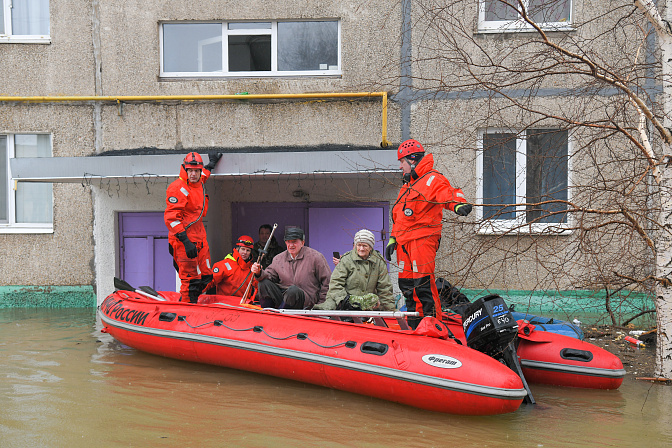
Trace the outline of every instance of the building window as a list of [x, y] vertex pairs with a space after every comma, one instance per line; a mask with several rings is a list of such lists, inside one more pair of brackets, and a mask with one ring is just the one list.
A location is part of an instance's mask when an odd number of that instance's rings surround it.
[[166, 77], [286, 76], [309, 75], [340, 75], [340, 22], [336, 20], [299, 21], [170, 23], [163, 23], [161, 27], [161, 76]]
[[478, 209], [483, 223], [480, 231], [485, 233], [509, 231], [513, 229], [523, 232], [542, 232], [547, 231], [564, 232], [568, 225], [567, 201], [569, 200], [569, 143], [567, 131], [555, 129], [532, 129], [519, 133], [488, 129], [479, 133], [478, 173], [479, 177], [478, 197], [481, 205]]
[[535, 31], [530, 25], [521, 19], [521, 13], [524, 9], [530, 18], [544, 30], [555, 30], [562, 31], [571, 30], [571, 20], [572, 0], [481, 0], [479, 4], [479, 32], [508, 32]]
[[49, 0], [0, 0], [0, 42], [31, 43], [49, 43], [50, 37]]
[[6, 134], [0, 136], [0, 233], [36, 233], [51, 232], [53, 228], [53, 196], [51, 183], [31, 182], [15, 182], [12, 177], [10, 160], [16, 158], [52, 157], [51, 136], [47, 134]]

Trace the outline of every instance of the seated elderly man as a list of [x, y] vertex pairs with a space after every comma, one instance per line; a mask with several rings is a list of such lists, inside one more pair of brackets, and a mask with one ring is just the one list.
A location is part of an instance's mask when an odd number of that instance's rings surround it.
[[311, 309], [316, 304], [324, 301], [328, 290], [331, 271], [325, 257], [319, 252], [304, 245], [305, 237], [303, 230], [297, 227], [290, 227], [285, 233], [284, 238], [287, 250], [275, 256], [271, 264], [265, 269], [258, 263], [253, 263], [251, 270], [259, 280], [257, 298], [263, 308], [271, 307], [293, 309]]
[[379, 252], [373, 249], [375, 241], [374, 234], [365, 228], [355, 233], [353, 250], [344, 254], [332, 274], [325, 302], [317, 305], [312, 309], [324, 310], [345, 309], [378, 310], [392, 311], [396, 309], [393, 294], [393, 290], [387, 269], [387, 265]]

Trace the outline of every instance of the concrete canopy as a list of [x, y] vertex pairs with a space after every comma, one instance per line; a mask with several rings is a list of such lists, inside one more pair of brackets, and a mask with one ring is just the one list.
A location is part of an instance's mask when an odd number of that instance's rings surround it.
[[262, 176], [267, 177], [309, 173], [345, 176], [369, 173], [399, 173], [395, 149], [367, 146], [323, 145], [310, 147], [202, 148], [178, 150], [161, 150], [154, 148], [145, 148], [110, 151], [93, 156], [79, 157], [17, 158], [10, 159], [12, 178], [18, 181], [43, 182], [76, 182], [110, 179], [126, 179], [164, 177], [177, 177], [184, 155], [193, 150], [204, 156], [204, 163], [208, 163], [207, 153], [222, 153], [223, 157], [212, 172], [212, 176]]

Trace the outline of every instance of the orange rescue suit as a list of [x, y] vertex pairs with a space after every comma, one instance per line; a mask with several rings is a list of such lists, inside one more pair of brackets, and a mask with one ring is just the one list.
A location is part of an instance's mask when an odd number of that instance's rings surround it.
[[424, 316], [435, 316], [441, 319], [441, 305], [435, 281], [435, 259], [441, 236], [443, 209], [454, 211], [455, 205], [467, 202], [461, 189], [452, 187], [447, 179], [440, 173], [433, 169], [434, 162], [432, 154], [426, 154], [415, 168], [415, 173], [410, 182], [403, 186], [392, 209], [392, 217], [393, 223], [391, 235], [397, 242], [397, 263], [401, 269], [398, 280], [400, 288], [406, 300], [407, 311], [420, 313], [420, 317], [407, 319], [414, 329]]
[[433, 154], [426, 154], [415, 169], [417, 178], [402, 186], [392, 210], [393, 225], [391, 235], [400, 245], [411, 240], [432, 235], [441, 235], [443, 209], [454, 211], [455, 206], [460, 203], [466, 203], [465, 197], [461, 189], [452, 187], [447, 179], [440, 173], [433, 169], [434, 163]]
[[[180, 170], [180, 177], [169, 185], [166, 192], [166, 208], [164, 214], [164, 221], [169, 230], [169, 242], [175, 265], [181, 280], [181, 296], [182, 301], [196, 302], [200, 294], [212, 278], [209, 247], [206, 237], [206, 232], [202, 220], [207, 215], [209, 199], [204, 187], [205, 181], [210, 177], [210, 172], [206, 169], [201, 169], [201, 176], [198, 182], [190, 183], [184, 165]], [[185, 231], [188, 238], [198, 248], [198, 254], [196, 258], [191, 259], [187, 257], [183, 244], [175, 235]]]
[[[251, 274], [251, 267], [254, 261], [251, 257], [247, 263], [242, 257], [236, 249], [230, 254], [229, 254], [222, 260], [214, 264], [213, 269], [213, 280], [206, 289], [216, 287], [216, 294], [220, 295], [235, 296], [242, 297], [244, 294], [250, 279], [252, 279], [252, 288], [256, 288], [257, 282], [255, 276]], [[251, 298], [254, 294], [248, 294]]]

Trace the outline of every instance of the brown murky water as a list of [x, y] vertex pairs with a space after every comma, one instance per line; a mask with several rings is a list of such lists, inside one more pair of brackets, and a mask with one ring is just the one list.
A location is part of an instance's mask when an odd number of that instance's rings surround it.
[[125, 347], [101, 331], [93, 310], [71, 310], [21, 309], [0, 311], [0, 447], [214, 447], [225, 446], [252, 447], [335, 447], [346, 446], [369, 447], [387, 446], [412, 447], [672, 447], [672, 388], [627, 379], [618, 391], [598, 391], [531, 386], [538, 405], [522, 407], [513, 414], [488, 417], [468, 417], [439, 414], [343, 392], [250, 373], [156, 357]]

